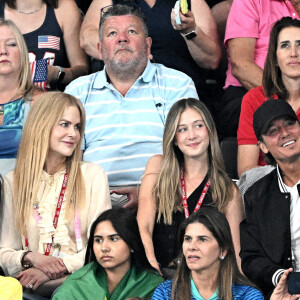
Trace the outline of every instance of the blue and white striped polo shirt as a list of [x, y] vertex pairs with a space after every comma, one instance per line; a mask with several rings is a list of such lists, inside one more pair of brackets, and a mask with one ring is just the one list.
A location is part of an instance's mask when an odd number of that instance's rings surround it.
[[106, 170], [110, 186], [129, 185], [139, 184], [148, 159], [155, 154], [162, 153], [162, 140], [165, 121], [168, 112], [173, 103], [180, 99], [189, 97], [198, 98], [194, 84], [190, 77], [181, 72], [165, 67], [160, 64], [155, 64], [148, 62], [147, 67], [124, 97], [107, 80], [105, 70], [86, 76], [80, 77], [68, 85], [65, 91], [81, 100], [85, 108], [87, 117], [83, 147], [84, 153], [83, 160], [98, 163]]

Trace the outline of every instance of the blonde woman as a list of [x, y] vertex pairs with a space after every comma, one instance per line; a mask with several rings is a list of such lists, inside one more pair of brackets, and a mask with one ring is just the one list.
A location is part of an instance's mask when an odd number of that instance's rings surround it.
[[80, 163], [80, 146], [84, 131], [85, 115], [81, 102], [72, 96], [58, 92], [43, 94], [36, 102], [29, 113], [22, 137], [15, 171], [8, 174], [6, 178], [9, 188], [5, 191], [2, 229], [0, 243], [0, 264], [6, 275], [16, 276], [24, 288], [30, 289], [38, 293], [46, 291], [47, 297], [65, 279], [65, 275], [73, 272], [83, 266], [86, 245], [88, 237], [89, 228], [94, 219], [103, 211], [111, 207], [107, 179], [103, 169], [99, 165], [88, 163]]
[[14, 21], [21, 31], [27, 44], [30, 56], [30, 62], [42, 59], [51, 58], [48, 66], [47, 83], [50, 83], [52, 89], [58, 88], [63, 90], [66, 85], [73, 80], [88, 73], [88, 63], [87, 58], [79, 44], [79, 33], [82, 21], [82, 17], [77, 5], [74, 0], [4, 0], [0, 2], [0, 17]]
[[147, 164], [140, 189], [138, 215], [138, 222], [141, 235], [148, 259], [152, 266], [158, 270], [173, 265], [178, 252], [177, 245], [177, 233], [180, 223], [194, 211], [198, 210], [201, 206], [209, 205], [215, 207], [226, 216], [231, 228], [237, 259], [240, 266], [239, 249], [240, 251], [239, 225], [244, 216], [242, 204], [239, 191], [225, 172], [216, 130], [213, 120], [207, 108], [202, 102], [195, 99], [182, 99], [174, 104], [170, 110], [166, 122], [163, 139], [163, 155], [154, 155]]
[[28, 51], [23, 36], [15, 24], [9, 20], [0, 19], [0, 142], [0, 174], [4, 177], [8, 171], [14, 170], [15, 162], [23, 128], [27, 114], [33, 102], [42, 92], [38, 89], [33, 87], [29, 66]]

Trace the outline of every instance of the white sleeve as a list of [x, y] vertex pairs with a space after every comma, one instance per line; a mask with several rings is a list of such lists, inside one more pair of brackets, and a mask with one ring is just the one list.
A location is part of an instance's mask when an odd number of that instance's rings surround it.
[[0, 264], [5, 274], [11, 276], [15, 276], [22, 271], [22, 268], [20, 260], [23, 253], [22, 238], [20, 233], [16, 229], [15, 225], [15, 221], [13, 201], [12, 195], [13, 187], [13, 174], [11, 171], [6, 177], [4, 181], [4, 192], [3, 213], [1, 226], [0, 239]]

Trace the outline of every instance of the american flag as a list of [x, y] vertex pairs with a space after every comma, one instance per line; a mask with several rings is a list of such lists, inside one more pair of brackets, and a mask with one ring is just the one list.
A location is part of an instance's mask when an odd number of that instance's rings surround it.
[[30, 67], [32, 78], [33, 83], [37, 86], [45, 90], [46, 91], [47, 80], [48, 72], [48, 67], [47, 67], [50, 61], [50, 58], [46, 58], [46, 59], [37, 60], [30, 63]]
[[53, 49], [60, 50], [60, 38], [55, 36], [38, 36], [38, 48], [48, 48]]

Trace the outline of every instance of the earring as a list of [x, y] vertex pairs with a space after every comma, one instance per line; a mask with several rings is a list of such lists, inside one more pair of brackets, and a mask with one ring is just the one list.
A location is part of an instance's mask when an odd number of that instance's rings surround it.
[[222, 261], [224, 258], [223, 254], [222, 256], [219, 257]]
[[130, 252], [133, 253], [134, 253], [134, 250], [130, 249]]

